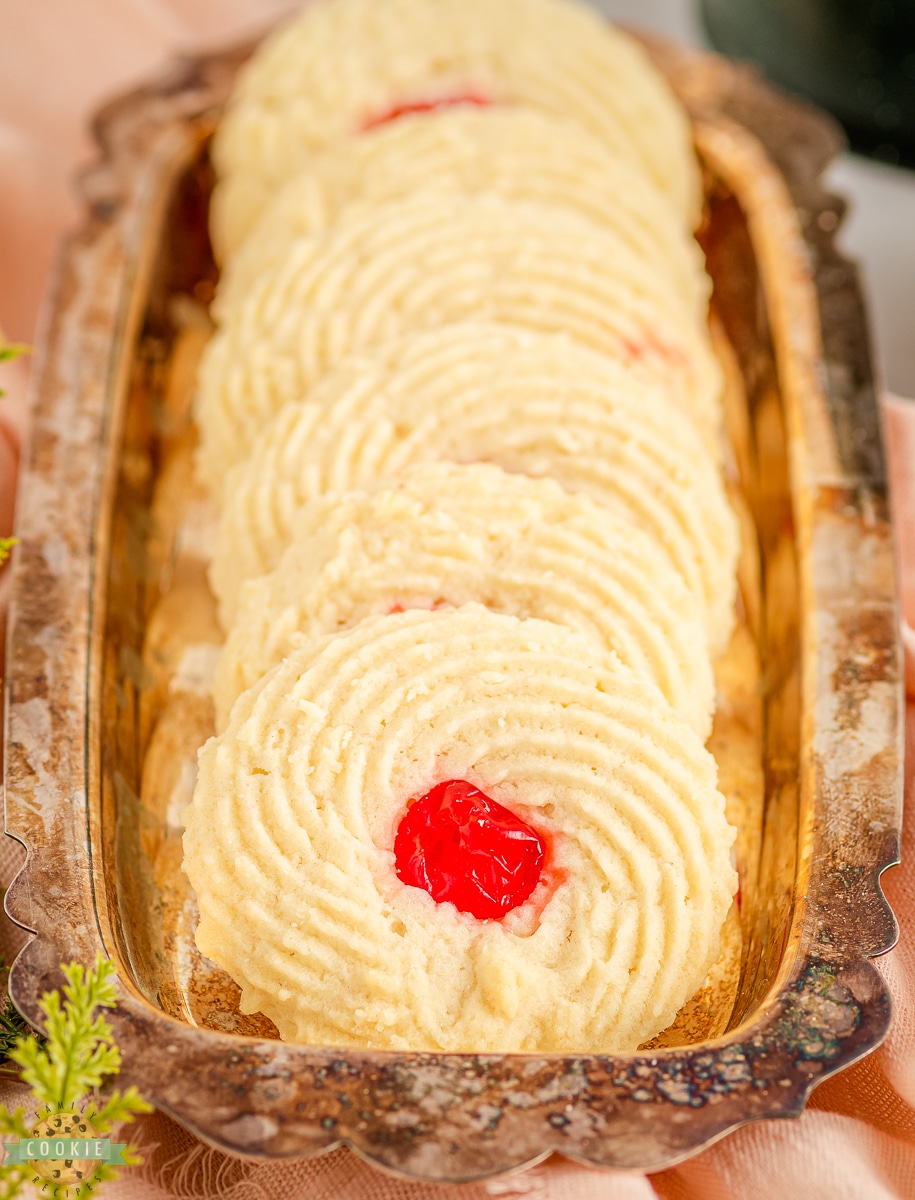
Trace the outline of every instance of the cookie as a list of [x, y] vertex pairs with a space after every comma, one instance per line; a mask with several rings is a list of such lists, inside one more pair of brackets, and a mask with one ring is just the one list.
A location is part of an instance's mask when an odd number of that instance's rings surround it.
[[714, 687], [700, 605], [649, 538], [624, 518], [581, 495], [572, 496], [551, 480], [508, 474], [493, 465], [433, 462], [410, 469], [397, 487], [321, 497], [306, 504], [295, 520], [290, 544], [273, 573], [250, 581], [242, 590], [238, 611], [221, 655], [214, 682], [218, 727], [225, 727], [233, 700], [299, 644], [352, 626], [367, 616], [408, 608], [458, 607], [474, 600], [502, 613], [544, 618], [591, 634], [603, 650], [615, 651], [622, 662], [653, 681], [671, 704], [705, 740], [710, 733]]
[[245, 298], [223, 316], [223, 322], [201, 360], [196, 410], [202, 441], [198, 467], [211, 488], [248, 452], [252, 440], [283, 403], [305, 399], [316, 382], [350, 353], [361, 352], [409, 332], [475, 319], [503, 321], [539, 330], [557, 332], [662, 382], [713, 438], [719, 427], [721, 373], [710, 346], [706, 324], [680, 299], [668, 273], [643, 261], [619, 235], [560, 205], [514, 202], [492, 195], [419, 194], [398, 202], [353, 204], [326, 233], [292, 243], [280, 264], [260, 275]]
[[[356, 1045], [396, 1050], [584, 1052], [630, 1051], [665, 1027], [702, 982], [718, 954], [720, 931], [737, 883], [730, 856], [734, 832], [726, 820], [713, 758], [653, 685], [595, 646], [593, 638], [545, 621], [516, 619], [472, 604], [461, 609], [380, 616], [295, 651], [237, 701], [227, 731], [203, 747], [193, 801], [185, 814], [185, 867], [199, 899], [198, 947], [240, 983], [242, 1012], [263, 1011], [286, 1039], [318, 1045]], [[489, 879], [460, 873], [479, 850], [478, 835], [504, 851], [503, 866], [522, 862], [523, 889], [499, 875], [488, 902], [501, 916], [476, 915]], [[460, 806], [445, 784], [476, 802], [474, 828], [447, 823]], [[452, 877], [442, 880], [435, 839], [457, 836]]]
[[[609, 153], [599, 139], [580, 125], [520, 106], [499, 108], [452, 108], [430, 116], [407, 117], [326, 149], [272, 199], [250, 233], [224, 266], [215, 311], [229, 310], [254, 286], [257, 275], [283, 261], [295, 239], [316, 235], [334, 223], [349, 204], [359, 201], [384, 203], [425, 191], [471, 194], [488, 192], [511, 200], [556, 202], [617, 233], [650, 266], [667, 274], [686, 304], [705, 316], [710, 285], [699, 246], [683, 229], [681, 218], [670, 202], [631, 160]], [[217, 245], [227, 240], [220, 227], [222, 210], [217, 186], [212, 211], [212, 235]]]
[[241, 582], [273, 569], [289, 539], [296, 511], [308, 500], [329, 491], [346, 491], [395, 475], [417, 463], [441, 458], [457, 462], [490, 461], [510, 471], [553, 477], [570, 492], [581, 492], [614, 510], [650, 535], [703, 607], [703, 619], [713, 654], [725, 646], [733, 623], [737, 530], [718, 472], [689, 420], [670, 404], [663, 388], [564, 338], [502, 327], [471, 325], [446, 327], [390, 345], [375, 360], [354, 360], [315, 389], [309, 403], [284, 407], [254, 444], [250, 457], [228, 475], [210, 577], [224, 623], [231, 624]]
[[366, 0], [337, 0], [309, 5], [296, 19], [267, 39], [241, 73], [214, 141], [213, 156], [222, 182], [217, 193], [224, 250], [236, 247], [280, 186], [324, 148], [398, 114], [457, 102], [527, 105], [586, 126], [615, 154], [636, 163], [683, 213], [684, 227], [693, 227], [699, 210], [699, 179], [687, 117], [639, 45], [585, 6], [557, 0]]

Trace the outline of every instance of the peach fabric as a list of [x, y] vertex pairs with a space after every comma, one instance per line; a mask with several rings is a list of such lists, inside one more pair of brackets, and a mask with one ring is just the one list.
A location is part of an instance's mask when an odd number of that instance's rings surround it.
[[[222, 1197], [235, 1200], [479, 1200], [489, 1197], [526, 1197], [535, 1200], [752, 1200], [802, 1196], [807, 1200], [884, 1200], [915, 1197], [915, 803], [910, 802], [904, 837], [904, 865], [887, 873], [886, 890], [904, 929], [899, 946], [879, 961], [895, 1000], [896, 1020], [886, 1044], [873, 1056], [819, 1087], [802, 1119], [745, 1127], [679, 1167], [649, 1177], [592, 1171], [558, 1157], [511, 1178], [458, 1187], [404, 1182], [378, 1172], [344, 1149], [307, 1160], [266, 1163], [232, 1158], [203, 1145], [160, 1113], [145, 1119], [134, 1129], [146, 1155], [144, 1166], [127, 1171], [103, 1193], [115, 1200]], [[59, 234], [78, 218], [70, 181], [76, 167], [92, 155], [86, 116], [110, 95], [161, 68], [177, 53], [226, 44], [267, 24], [293, 5], [281, 0], [4, 0], [0, 67], [0, 326], [10, 339], [34, 341], [42, 293]], [[889, 397], [884, 406], [902, 577], [909, 688], [915, 690], [915, 564], [915, 403]], [[0, 535], [10, 532], [19, 448], [27, 426], [28, 361], [0, 366], [0, 384], [9, 394], [0, 404]], [[915, 801], [915, 703], [908, 712], [907, 795]], [[0, 883], [8, 883], [19, 864], [15, 845], [0, 848]], [[11, 955], [21, 935], [0, 917], [0, 950]], [[0, 1099], [13, 1106], [28, 1095], [21, 1085], [2, 1083]], [[0, 612], [6, 607], [7, 571], [0, 573]]]

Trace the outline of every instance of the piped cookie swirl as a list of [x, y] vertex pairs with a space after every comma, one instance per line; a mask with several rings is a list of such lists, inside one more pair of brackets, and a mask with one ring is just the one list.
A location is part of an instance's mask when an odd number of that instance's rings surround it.
[[349, 355], [369, 351], [405, 334], [469, 320], [488, 320], [563, 335], [575, 343], [596, 350], [666, 387], [708, 429], [718, 428], [721, 374], [693, 306], [685, 304], [668, 277], [637, 254], [621, 237], [570, 210], [535, 202], [513, 202], [496, 195], [462, 196], [420, 193], [398, 202], [353, 204], [324, 234], [292, 241], [282, 262], [263, 272], [222, 320], [201, 366], [197, 411], [201, 432], [200, 471], [212, 486], [247, 453], [251, 441], [284, 403], [305, 400], [316, 383]]
[[325, 634], [339, 632], [366, 617], [411, 608], [457, 607], [475, 600], [493, 610], [522, 617], [535, 616], [587, 632], [622, 661], [653, 682], [704, 740], [710, 729], [715, 692], [700, 604], [646, 534], [586, 496], [569, 494], [554, 481], [507, 473], [492, 465], [459, 465], [435, 461], [409, 469], [398, 486], [326, 495], [307, 503], [296, 516], [289, 545], [274, 571], [246, 583], [214, 680], [218, 725], [223, 727], [235, 698], [296, 647]]
[[[736, 884], [729, 851], [734, 836], [715, 785], [715, 763], [689, 725], [673, 712], [656, 688], [587, 638], [552, 622], [516, 619], [471, 604], [458, 610], [405, 612], [366, 620], [305, 650], [294, 651], [236, 702], [226, 734], [204, 747], [194, 801], [187, 814], [186, 865], [200, 902], [199, 947], [226, 967], [242, 987], [243, 1009], [267, 1013], [285, 1037], [325, 1045], [360, 1044], [394, 1049], [611, 1051], [632, 1049], [668, 1022], [703, 980], [718, 951], [719, 931]], [[412, 801], [449, 780], [465, 780], [536, 829], [548, 847], [547, 863], [530, 898], [497, 921], [482, 921], [399, 879], [393, 854], [397, 830]]]
[[312, 392], [309, 402], [281, 409], [225, 484], [223, 513], [210, 577], [225, 614], [232, 620], [240, 582], [272, 568], [287, 543], [296, 511], [307, 500], [328, 491], [348, 490], [394, 476], [417, 462], [443, 458], [464, 463], [485, 460], [512, 471], [551, 476], [569, 491], [585, 493], [649, 533], [687, 586], [702, 602], [709, 639], [715, 652], [725, 645], [733, 623], [736, 529], [717, 470], [688, 417], [673, 407], [664, 388], [603, 356], [582, 349], [564, 337], [478, 324], [451, 326], [389, 344], [376, 360], [351, 361]]
[[244, 69], [214, 141], [213, 243], [224, 270], [197, 387], [198, 471], [221, 510], [209, 578], [227, 634], [212, 687], [220, 731], [203, 749], [185, 837], [185, 867], [199, 898], [198, 946], [241, 985], [243, 1010], [268, 1014], [286, 1039], [399, 1050], [609, 1052], [633, 1049], [665, 1028], [708, 976], [736, 886], [729, 826], [705, 738], [715, 706], [713, 666], [734, 629], [738, 535], [722, 475], [721, 374], [705, 316], [710, 286], [694, 239], [701, 190], [686, 117], [637, 44], [585, 7], [552, 0], [320, 0], [269, 39]]
[[[421, 193], [498, 196], [511, 201], [532, 201], [561, 206], [609, 229], [671, 283], [684, 302], [702, 315], [708, 299], [709, 281], [698, 244], [683, 235], [683, 220], [636, 164], [609, 151], [600, 138], [575, 122], [520, 106], [487, 109], [459, 106], [436, 114], [433, 121], [424, 114], [403, 117], [360, 136], [333, 144], [312, 159], [305, 171], [293, 177], [273, 198], [234, 255], [228, 259], [215, 310], [229, 315], [262, 274], [286, 259], [291, 244], [326, 231], [353, 202], [384, 204]], [[214, 215], [214, 238], [221, 241], [218, 206]]]
[[213, 145], [220, 181], [213, 199], [223, 256], [236, 250], [278, 188], [293, 175], [308, 167], [313, 154], [398, 114], [463, 101], [497, 105], [520, 105], [571, 119], [594, 133], [616, 156], [634, 162], [682, 216], [684, 230], [692, 227], [699, 211], [700, 187], [687, 119], [639, 46], [586, 6], [555, 0], [376, 0], [337, 0], [315, 4], [268, 39], [242, 73]]

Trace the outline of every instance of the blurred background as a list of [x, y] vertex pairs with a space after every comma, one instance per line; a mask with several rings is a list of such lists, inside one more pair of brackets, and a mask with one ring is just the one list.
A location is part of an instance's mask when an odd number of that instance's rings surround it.
[[846, 253], [862, 262], [874, 339], [885, 387], [915, 399], [915, 171], [898, 165], [905, 161], [915, 167], [915, 0], [593, 0], [613, 20], [650, 29], [692, 45], [718, 48], [736, 57], [761, 59], [769, 75], [788, 91], [803, 92], [841, 117], [856, 146], [876, 157], [848, 153], [835, 163], [827, 175], [828, 184], [847, 198], [851, 208], [839, 239]]
[[[879, 157], [844, 156], [830, 171], [829, 183], [851, 201], [852, 209], [841, 236], [847, 252], [862, 261], [884, 385], [915, 398], [915, 172], [892, 164], [915, 159], [915, 0], [591, 0], [611, 18], [695, 45], [709, 45], [710, 37], [739, 56], [757, 53], [788, 88], [804, 88], [841, 108], [859, 146], [866, 146]], [[86, 116], [109, 96], [163, 70], [174, 56], [217, 47], [251, 35], [297, 6], [294, 0], [0, 0], [4, 34], [0, 43], [0, 327], [11, 340], [34, 341], [40, 302], [60, 229], [79, 219], [71, 182], [75, 170], [95, 154]], [[0, 367], [0, 386], [21, 392], [28, 364]], [[21, 404], [5, 403], [7, 419], [18, 423]], [[913, 142], [903, 145], [906, 120]], [[0, 495], [0, 526], [7, 505]]]
[[[879, 377], [887, 389], [915, 398], [915, 172], [897, 164], [915, 159], [915, 0], [589, 0], [615, 20], [697, 46], [717, 45], [740, 56], [759, 55], [788, 90], [806, 90], [840, 110], [858, 145], [877, 156], [845, 155], [831, 167], [826, 182], [850, 201], [850, 212], [840, 235], [845, 252], [861, 262], [869, 304]], [[81, 216], [73, 183], [76, 172], [96, 156], [88, 117], [107, 99], [163, 72], [177, 56], [214, 50], [250, 37], [299, 6], [298, 0], [0, 0], [0, 329], [10, 341], [37, 343], [42, 299], [62, 231], [77, 225]], [[0, 389], [8, 394], [0, 403], [0, 537], [11, 531], [20, 443], [26, 431], [30, 359], [0, 363]], [[0, 615], [10, 572], [0, 570]]]

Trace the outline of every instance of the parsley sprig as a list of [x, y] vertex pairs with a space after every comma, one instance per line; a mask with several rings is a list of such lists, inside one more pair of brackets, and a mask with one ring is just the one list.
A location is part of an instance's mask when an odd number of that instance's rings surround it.
[[[0, 363], [13, 360], [23, 355], [31, 353], [31, 347], [22, 343], [8, 343], [0, 329]], [[0, 399], [6, 394], [4, 390], [0, 389]]]
[[[0, 363], [13, 360], [23, 355], [31, 353], [31, 347], [25, 344], [8, 342], [0, 329]], [[9, 558], [12, 547], [18, 544], [18, 539], [11, 537], [0, 537], [0, 566]], [[0, 387], [0, 399], [7, 393]]]
[[[0, 1012], [0, 1075], [9, 1067], [18, 1075], [18, 1069], [9, 1063], [9, 1056], [19, 1040], [34, 1033], [32, 1029], [15, 1007], [7, 994], [4, 1006]], [[3, 956], [0, 956], [0, 990], [6, 993], [9, 969]], [[35, 1035], [43, 1041], [42, 1035]]]
[[[39, 1003], [45, 1021], [46, 1039], [30, 1034], [18, 1039], [8, 1056], [21, 1067], [21, 1077], [30, 1087], [39, 1105], [36, 1121], [78, 1108], [103, 1137], [117, 1124], [132, 1121], [134, 1114], [152, 1111], [135, 1087], [101, 1096], [99, 1090], [106, 1079], [119, 1073], [121, 1057], [110, 1026], [98, 1009], [115, 1008], [117, 997], [112, 980], [113, 964], [98, 954], [94, 967], [87, 970], [75, 963], [61, 967], [67, 980], [62, 995], [57, 991], [46, 993]], [[47, 1184], [44, 1194], [54, 1200], [57, 1196], [81, 1200], [95, 1190], [99, 1183], [117, 1176], [119, 1165], [99, 1162], [91, 1178], [75, 1186]], [[0, 1165], [0, 1200], [13, 1200], [34, 1174], [30, 1167], [6, 1162]], [[0, 1104], [0, 1134], [24, 1139], [32, 1136], [22, 1106], [11, 1113]], [[124, 1162], [134, 1166], [141, 1161], [131, 1145], [124, 1152]]]

